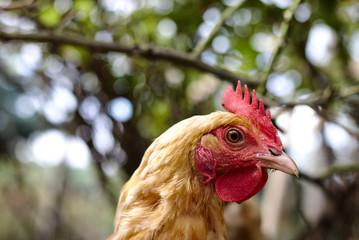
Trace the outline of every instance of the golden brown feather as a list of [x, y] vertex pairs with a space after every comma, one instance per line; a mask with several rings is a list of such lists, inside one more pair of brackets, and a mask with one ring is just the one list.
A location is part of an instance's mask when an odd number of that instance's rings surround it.
[[223, 204], [216, 194], [213, 186], [207, 185], [202, 185], [203, 176], [199, 174], [195, 164], [195, 149], [203, 135], [218, 127], [236, 123], [247, 124], [247, 120], [231, 113], [216, 112], [205, 116], [195, 116], [176, 124], [154, 141], [145, 154], [140, 165], [131, 178], [124, 186], [121, 192], [115, 219], [115, 233], [108, 239], [219, 239], [225, 239], [225, 228], [223, 218]]

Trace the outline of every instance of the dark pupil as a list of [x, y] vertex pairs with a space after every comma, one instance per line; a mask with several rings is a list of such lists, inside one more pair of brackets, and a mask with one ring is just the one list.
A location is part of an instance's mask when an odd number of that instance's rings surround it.
[[229, 140], [233, 142], [237, 142], [239, 139], [239, 135], [235, 130], [234, 132], [233, 130], [229, 132]]

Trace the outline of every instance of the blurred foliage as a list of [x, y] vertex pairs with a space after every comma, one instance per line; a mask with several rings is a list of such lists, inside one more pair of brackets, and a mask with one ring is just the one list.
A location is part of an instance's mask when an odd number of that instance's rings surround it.
[[[303, 177], [287, 185], [293, 190], [281, 210], [280, 226], [273, 235], [264, 232], [265, 239], [358, 239], [359, 209], [358, 151], [359, 123], [359, 3], [355, 1], [332, 1], [263, 0], [259, 1], [211, 0], [103, 0], [99, 1], [67, 0], [16, 1], [6, 0], [0, 3], [0, 239], [103, 239], [110, 235], [119, 191], [122, 185], [137, 167], [145, 150], [152, 140], [178, 121], [197, 114], [207, 114], [221, 108], [219, 104], [222, 91], [237, 79], [255, 88], [273, 114], [275, 123], [283, 132], [285, 146], [296, 161], [309, 160], [299, 165]], [[312, 122], [313, 148], [297, 150], [288, 136], [296, 129], [288, 118], [304, 107], [314, 115], [313, 119], [303, 115], [303, 122]], [[313, 217], [307, 201], [320, 203], [323, 210]], [[337, 130], [339, 147], [333, 143], [331, 129]], [[287, 116], [284, 125], [280, 116]], [[317, 195], [311, 195], [313, 186]], [[337, 169], [337, 165], [346, 167]]]

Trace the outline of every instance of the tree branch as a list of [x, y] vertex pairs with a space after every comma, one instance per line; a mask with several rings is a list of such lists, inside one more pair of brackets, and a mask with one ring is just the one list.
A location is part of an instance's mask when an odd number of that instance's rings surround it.
[[268, 65], [263, 77], [264, 82], [260, 85], [263, 87], [265, 93], [266, 89], [267, 88], [265, 88], [268, 77], [272, 70], [276, 59], [280, 52], [283, 47], [284, 42], [288, 32], [289, 26], [290, 23], [293, 17], [295, 9], [296, 9], [299, 4], [301, 0], [293, 0], [291, 4], [288, 9], [284, 12], [283, 20], [280, 26], [280, 28], [279, 32], [280, 36], [276, 39], [276, 43], [274, 48], [272, 52], [272, 56], [271, 57]]
[[197, 57], [202, 53], [204, 49], [213, 38], [216, 33], [217, 33], [219, 29], [223, 24], [225, 20], [233, 14], [233, 12], [239, 8], [245, 0], [237, 0], [237, 2], [234, 6], [228, 7], [223, 11], [220, 19], [209, 34], [207, 38], [202, 38], [197, 44], [194, 49], [192, 53], [194, 57]]
[[355, 172], [359, 171], [359, 163], [352, 163], [354, 164], [331, 166], [329, 167], [317, 176], [314, 177], [300, 172], [299, 179], [303, 179], [312, 182], [317, 183], [317, 184], [322, 182], [324, 180], [336, 174], [340, 174], [350, 172]]
[[78, 11], [71, 11], [69, 12], [68, 12], [56, 28], [55, 31], [57, 33], [61, 33], [72, 20], [78, 15]]
[[12, 10], [25, 9], [25, 8], [27, 9], [35, 7], [35, 4], [33, 0], [27, 0], [23, 1], [13, 2], [9, 4], [4, 6], [0, 6], [0, 10]]
[[[287, 101], [283, 101], [279, 98], [274, 100], [264, 96], [258, 95], [262, 99], [265, 104], [272, 107], [276, 106], [277, 107], [281, 107], [281, 111], [285, 111], [287, 109], [292, 109], [296, 106], [301, 105], [305, 105], [311, 107], [323, 120], [334, 123], [342, 128], [351, 135], [357, 139], [359, 139], [359, 133], [356, 129], [352, 129], [338, 121], [333, 113], [328, 113], [322, 109], [326, 109], [326, 105], [333, 101], [333, 99], [344, 99], [352, 95], [350, 93], [354, 94], [358, 93], [359, 89], [359, 85], [353, 85], [350, 89], [344, 88], [346, 89], [334, 89], [328, 94], [323, 95], [322, 90], [316, 92], [312, 94], [312, 96], [304, 100]], [[275, 118], [281, 114], [279, 113], [271, 117]]]
[[123, 53], [129, 56], [139, 56], [147, 59], [151, 59], [165, 61], [184, 66], [190, 67], [204, 72], [211, 73], [221, 79], [230, 81], [235, 85], [239, 79], [251, 86], [253, 86], [253, 80], [251, 81], [246, 77], [234, 75], [233, 73], [211, 66], [202, 62], [189, 54], [188, 54], [174, 50], [168, 50], [147, 46], [146, 47], [134, 45], [128, 46], [112, 42], [101, 42], [89, 39], [78, 35], [58, 34], [51, 32], [40, 32], [32, 34], [10, 34], [0, 31], [0, 40], [7, 41], [20, 40], [30, 42], [38, 42], [60, 44], [66, 44], [78, 46], [86, 48], [98, 53], [115, 52]]

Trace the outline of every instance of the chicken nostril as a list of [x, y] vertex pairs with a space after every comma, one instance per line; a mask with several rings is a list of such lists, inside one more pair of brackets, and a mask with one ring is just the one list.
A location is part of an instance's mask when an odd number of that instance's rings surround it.
[[281, 154], [282, 153], [277, 150], [273, 148], [269, 148], [270, 153], [275, 156], [280, 156]]

